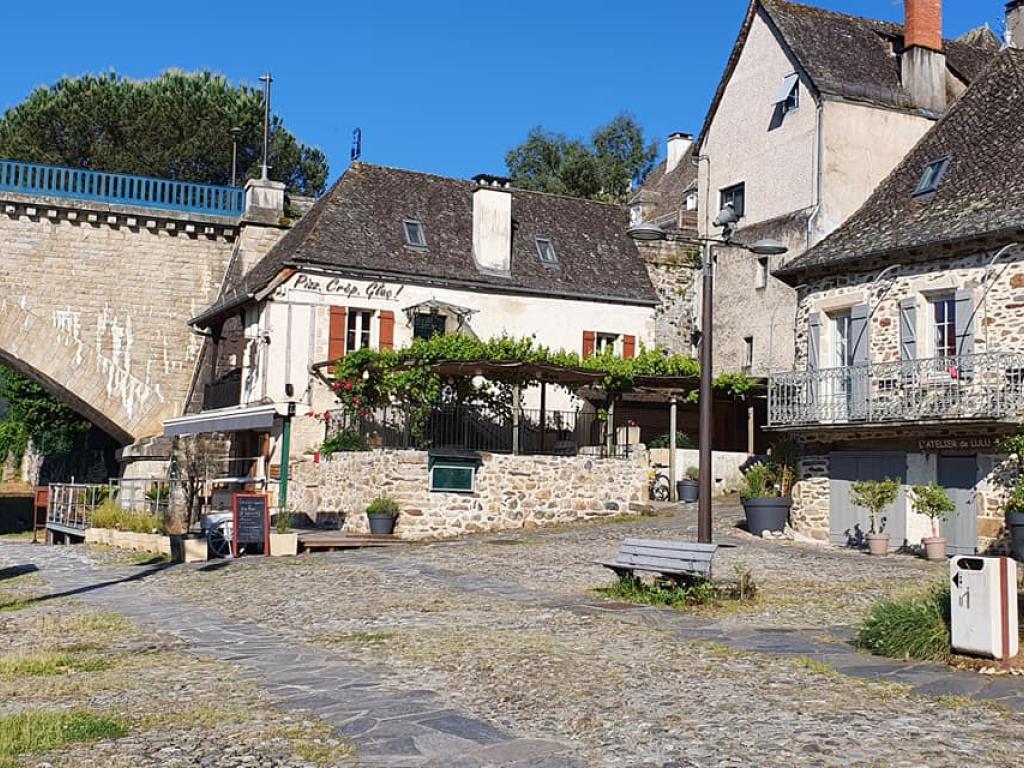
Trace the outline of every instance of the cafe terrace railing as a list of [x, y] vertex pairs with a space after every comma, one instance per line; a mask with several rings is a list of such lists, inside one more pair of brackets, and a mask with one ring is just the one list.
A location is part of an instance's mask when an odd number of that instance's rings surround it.
[[996, 421], [1014, 419], [1024, 411], [1024, 352], [995, 352], [972, 355], [876, 363], [857, 366], [775, 374], [769, 379], [768, 426], [777, 428], [860, 423], [973, 420]]
[[237, 218], [244, 212], [245, 191], [235, 187], [212, 185], [108, 172], [45, 165], [5, 160], [0, 160], [0, 191], [57, 198], [94, 201], [111, 204], [177, 211], [220, 217]]

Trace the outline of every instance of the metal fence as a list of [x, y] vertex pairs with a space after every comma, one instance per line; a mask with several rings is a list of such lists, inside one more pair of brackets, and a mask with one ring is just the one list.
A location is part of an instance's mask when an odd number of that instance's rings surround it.
[[475, 406], [458, 405], [421, 408], [402, 406], [387, 407], [361, 416], [353, 416], [341, 411], [331, 411], [326, 435], [344, 449], [372, 448], [417, 449], [458, 449], [511, 454], [518, 441], [518, 452], [527, 455], [575, 455], [580, 452], [599, 453], [605, 449], [605, 423], [591, 412], [521, 409], [517, 425], [511, 413], [497, 413]]
[[1024, 411], [1024, 353], [1001, 352], [892, 362], [772, 375], [769, 384], [769, 425], [777, 427], [858, 422], [864, 423], [925, 420], [934, 421], [975, 419], [998, 420], [1016, 416]]
[[90, 527], [94, 512], [108, 502], [115, 502], [128, 513], [155, 514], [166, 520], [177, 513], [181, 498], [177, 484], [173, 480], [159, 479], [119, 479], [101, 484], [61, 483], [49, 485], [46, 526], [67, 529], [83, 530]]
[[0, 191], [63, 198], [97, 201], [106, 203], [189, 212], [207, 215], [236, 218], [244, 212], [245, 192], [239, 188], [97, 171], [4, 160], [0, 160]]

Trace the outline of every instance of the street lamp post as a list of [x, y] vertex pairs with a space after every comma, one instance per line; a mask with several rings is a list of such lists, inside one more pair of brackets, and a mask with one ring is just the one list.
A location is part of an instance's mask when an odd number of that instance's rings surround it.
[[714, 245], [738, 247], [758, 255], [779, 255], [788, 252], [787, 247], [776, 241], [767, 239], [749, 245], [735, 242], [731, 240], [738, 218], [730, 202], [722, 210], [713, 223], [723, 230], [723, 238], [671, 236], [654, 223], [642, 223], [629, 228], [626, 232], [634, 239], [640, 241], [670, 240], [700, 245], [702, 250], [702, 323], [700, 339], [699, 426], [699, 454], [698, 543], [712, 543], [712, 506], [713, 382], [713, 331]]

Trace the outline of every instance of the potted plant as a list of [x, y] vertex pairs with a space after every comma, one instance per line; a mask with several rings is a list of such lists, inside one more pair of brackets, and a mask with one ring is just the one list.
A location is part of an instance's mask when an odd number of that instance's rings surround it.
[[270, 534], [270, 555], [275, 556], [295, 556], [298, 552], [298, 533], [291, 530], [294, 520], [294, 513], [289, 509], [282, 509], [277, 512], [274, 519], [274, 529]]
[[783, 485], [779, 480], [785, 473], [764, 463], [756, 463], [744, 473], [741, 499], [746, 517], [747, 531], [759, 536], [763, 531], [780, 532], [784, 530], [788, 521], [792, 500], [787, 493], [783, 494]]
[[699, 469], [695, 466], [690, 466], [685, 471], [682, 479], [677, 482], [677, 493], [679, 501], [690, 503], [698, 501], [699, 495]]
[[871, 529], [867, 535], [868, 550], [871, 555], [884, 555], [888, 553], [890, 535], [884, 531], [883, 510], [896, 500], [900, 487], [900, 481], [889, 477], [879, 481], [873, 480], [856, 481], [852, 484], [850, 497], [853, 504], [868, 509]]
[[912, 489], [912, 504], [915, 512], [926, 516], [930, 519], [932, 536], [923, 540], [926, 560], [944, 560], [946, 556], [946, 539], [939, 536], [937, 528], [937, 521], [944, 520], [955, 511], [956, 507], [955, 503], [944, 488], [933, 482], [925, 485], [915, 485]]
[[380, 496], [372, 501], [366, 510], [370, 531], [374, 535], [389, 535], [393, 533], [395, 524], [399, 511], [397, 502], [389, 496]]
[[1005, 524], [1010, 534], [1011, 542], [1011, 553], [1013, 558], [1019, 561], [1024, 561], [1024, 476], [1022, 476], [1011, 491], [1004, 506]]

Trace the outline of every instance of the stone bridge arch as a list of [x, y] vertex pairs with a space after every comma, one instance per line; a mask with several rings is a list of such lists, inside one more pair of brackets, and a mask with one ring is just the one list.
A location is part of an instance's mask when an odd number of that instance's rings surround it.
[[131, 443], [139, 436], [157, 432], [167, 411], [165, 400], [150, 386], [131, 375], [117, 369], [78, 339], [56, 328], [53, 319], [45, 319], [5, 298], [0, 298], [0, 361], [38, 383], [45, 389], [122, 444]]

